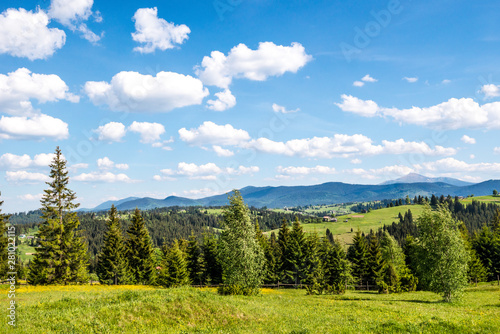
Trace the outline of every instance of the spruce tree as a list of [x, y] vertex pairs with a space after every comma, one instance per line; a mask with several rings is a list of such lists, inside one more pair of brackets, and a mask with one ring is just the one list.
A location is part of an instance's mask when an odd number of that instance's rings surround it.
[[131, 283], [131, 278], [126, 257], [126, 253], [125, 244], [123, 239], [119, 220], [116, 208], [112, 205], [106, 225], [107, 229], [103, 238], [103, 246], [98, 256], [97, 263], [96, 272], [102, 284], [112, 284], [116, 285], [121, 284], [127, 284]]
[[202, 278], [204, 269], [203, 266], [203, 255], [197, 239], [195, 235], [191, 234], [188, 242], [186, 258], [187, 262], [187, 267], [189, 274], [189, 278], [193, 284], [202, 284]]
[[384, 265], [384, 260], [383, 260], [378, 238], [374, 233], [370, 237], [370, 242], [368, 248], [368, 273], [367, 278], [370, 284], [377, 284], [377, 281], [381, 278]]
[[8, 242], [7, 231], [8, 215], [2, 214], [1, 209], [2, 204], [3, 206], [3, 201], [0, 201], [0, 248], [1, 246], [0, 253], [0, 279], [3, 279], [8, 271], [10, 271], [8, 268]]
[[217, 256], [218, 252], [218, 240], [214, 234], [204, 234], [202, 247], [203, 255], [203, 265], [204, 269], [203, 276], [203, 280], [207, 285], [214, 284], [220, 284], [222, 281], [222, 269], [219, 261]]
[[324, 264], [322, 260], [324, 258], [325, 248], [325, 244], [321, 242], [317, 234], [315, 233], [306, 238], [304, 245], [304, 267], [305, 283], [308, 284], [307, 288], [307, 294], [321, 294], [326, 290]]
[[264, 253], [266, 260], [267, 266], [266, 275], [263, 282], [270, 284], [279, 282], [279, 262], [278, 264], [279, 256], [279, 247], [275, 232], [271, 232], [270, 238], [268, 242], [268, 246], [264, 249]]
[[305, 248], [306, 238], [299, 220], [298, 217], [295, 217], [295, 221], [293, 222], [289, 240], [289, 247], [290, 261], [293, 266], [292, 276], [291, 278], [294, 284], [299, 284], [301, 280], [306, 277], [305, 262]]
[[353, 243], [348, 249], [347, 255], [352, 264], [352, 274], [354, 278], [358, 284], [362, 284], [367, 278], [368, 274], [368, 246], [365, 237], [361, 235], [361, 231], [358, 229], [353, 239]]
[[344, 293], [347, 284], [352, 280], [351, 271], [351, 266], [343, 246], [339, 240], [334, 240], [333, 243], [325, 242], [325, 251], [323, 260], [324, 266], [324, 273], [326, 288], [329, 293]]
[[188, 285], [190, 284], [189, 273], [186, 258], [186, 254], [180, 249], [178, 240], [175, 240], [171, 247], [164, 246], [163, 249], [164, 259], [161, 264], [161, 269], [157, 279], [157, 283], [165, 287], [178, 287]]
[[219, 255], [220, 262], [222, 267], [222, 274], [223, 284], [219, 289], [219, 293], [224, 294], [237, 294], [252, 295], [258, 293], [263, 279], [262, 270], [264, 266], [264, 254], [262, 249], [255, 237], [255, 228], [250, 219], [248, 207], [244, 203], [239, 191], [234, 190], [232, 195], [229, 195], [230, 204], [223, 209], [224, 216]]
[[284, 219], [278, 233], [278, 240], [279, 258], [278, 262], [279, 272], [279, 281], [286, 283], [293, 283], [292, 277], [293, 279], [294, 265], [292, 255], [292, 251], [290, 245], [290, 230], [287, 223], [285, 219]]
[[129, 269], [132, 276], [132, 280], [137, 284], [154, 284], [155, 267], [154, 262], [153, 246], [147, 229], [141, 214], [140, 210], [136, 208], [132, 217], [132, 221], [127, 231], [128, 238], [126, 241], [126, 251]]
[[76, 197], [75, 193], [68, 188], [69, 179], [65, 161], [62, 156], [61, 150], [57, 147], [53, 161], [49, 166], [51, 170], [49, 176], [52, 181], [46, 182], [49, 187], [45, 192], [41, 200], [42, 221], [39, 225], [39, 230], [38, 234], [39, 246], [35, 248], [35, 254], [30, 266], [30, 271], [28, 277], [28, 283], [35, 285], [40, 284], [58, 284], [72, 282], [82, 282], [87, 280], [88, 276], [87, 267], [88, 263], [87, 248], [83, 240], [78, 234], [79, 219], [74, 211], [79, 205], [75, 203]]

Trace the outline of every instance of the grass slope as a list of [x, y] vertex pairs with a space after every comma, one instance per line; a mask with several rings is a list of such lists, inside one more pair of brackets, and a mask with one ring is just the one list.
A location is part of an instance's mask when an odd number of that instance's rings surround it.
[[[500, 326], [500, 287], [483, 284], [476, 288], [468, 288], [462, 300], [451, 304], [442, 303], [438, 295], [427, 292], [420, 292], [384, 295], [371, 292], [351, 291], [339, 296], [306, 296], [304, 290], [264, 290], [261, 295], [249, 297], [237, 296], [220, 296], [212, 289], [179, 288], [175, 289], [158, 289], [146, 286], [77, 286], [21, 287], [16, 291], [17, 303], [17, 327], [15, 331], [7, 327], [5, 318], [0, 328], [11, 333], [129, 333], [283, 333], [498, 333]], [[6, 296], [2, 301], [2, 310], [6, 309]], [[5, 297], [7, 291], [0, 291]]]

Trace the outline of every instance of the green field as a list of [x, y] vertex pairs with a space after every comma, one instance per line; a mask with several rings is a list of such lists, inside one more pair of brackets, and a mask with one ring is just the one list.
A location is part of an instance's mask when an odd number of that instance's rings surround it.
[[[467, 290], [462, 300], [449, 304], [441, 302], [440, 296], [429, 292], [417, 292], [385, 295], [363, 291], [349, 291], [344, 295], [306, 296], [304, 290], [276, 290], [264, 289], [261, 295], [249, 297], [239, 296], [220, 296], [212, 289], [179, 288], [175, 289], [162, 289], [145, 286], [79, 286], [19, 287], [16, 292], [17, 329], [7, 328], [6, 317], [2, 316], [2, 333], [131, 333], [321, 333], [500, 333], [500, 287], [484, 284]], [[6, 286], [2, 286], [2, 309], [5, 315], [7, 301]]]
[[[384, 225], [388, 225], [399, 221], [398, 214], [401, 213], [402, 215], [410, 209], [414, 220], [420, 215], [424, 208], [425, 207], [421, 205], [396, 206], [395, 207], [378, 209], [364, 214], [360, 213], [355, 213], [336, 217], [339, 222], [327, 222], [316, 224], [303, 224], [302, 226], [305, 232], [313, 233], [315, 232], [324, 237], [327, 228], [338, 238], [347, 244], [351, 243], [354, 233], [351, 233], [351, 227], [355, 233], [358, 228], [363, 232], [367, 233], [371, 230], [375, 231]], [[279, 230], [274, 230], [276, 234]], [[348, 219], [348, 223], [344, 221]]]
[[465, 198], [460, 201], [463, 203], [472, 203], [473, 200], [481, 202], [490, 203], [500, 204], [500, 196], [496, 196], [490, 195], [489, 196], [485, 196], [471, 197]]

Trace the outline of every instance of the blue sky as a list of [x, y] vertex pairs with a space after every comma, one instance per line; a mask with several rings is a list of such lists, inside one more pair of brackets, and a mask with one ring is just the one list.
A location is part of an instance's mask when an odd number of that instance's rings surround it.
[[474, 182], [500, 178], [500, 70], [498, 63], [500, 44], [499, 2], [490, 0], [472, 4], [468, 1], [262, 1], [108, 1], [79, 0], [3, 1], [0, 7], [0, 189], [6, 213], [38, 208], [49, 170], [47, 166], [57, 145], [68, 160], [72, 187], [83, 207], [93, 207], [104, 201], [134, 196], [161, 198], [171, 195], [197, 198], [248, 186], [306, 185], [332, 181], [375, 184], [414, 172], [429, 176], [447, 176]]

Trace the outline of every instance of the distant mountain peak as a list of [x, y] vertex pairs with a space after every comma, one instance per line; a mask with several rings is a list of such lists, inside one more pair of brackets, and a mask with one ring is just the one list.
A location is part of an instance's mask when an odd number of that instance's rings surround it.
[[396, 179], [383, 182], [381, 185], [385, 185], [401, 183], [436, 183], [440, 182], [445, 183], [456, 186], [466, 186], [474, 184], [472, 183], [453, 178], [445, 177], [438, 177], [434, 178], [415, 173], [410, 173], [402, 177]]

